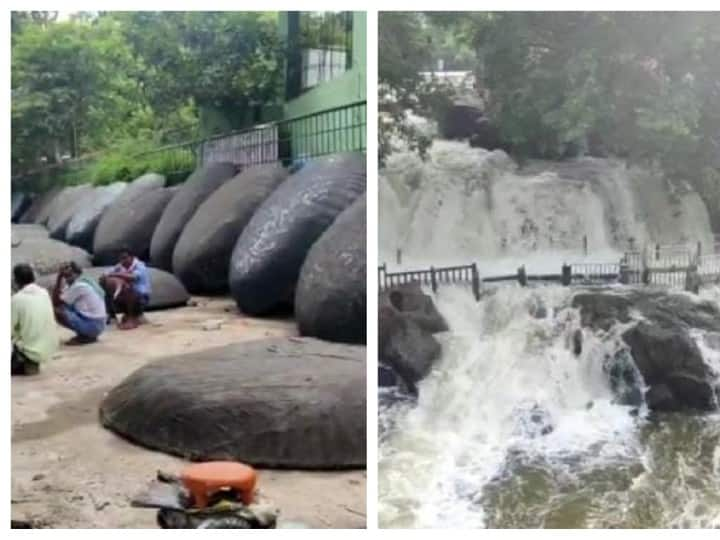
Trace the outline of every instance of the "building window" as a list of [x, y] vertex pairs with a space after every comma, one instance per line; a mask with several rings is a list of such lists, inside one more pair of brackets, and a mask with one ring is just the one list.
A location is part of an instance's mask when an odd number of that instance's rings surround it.
[[322, 83], [337, 78], [352, 67], [352, 11], [318, 11], [316, 12], [293, 12], [289, 14], [288, 36], [291, 49], [288, 65], [288, 80], [293, 82], [288, 87], [288, 97], [292, 98]]

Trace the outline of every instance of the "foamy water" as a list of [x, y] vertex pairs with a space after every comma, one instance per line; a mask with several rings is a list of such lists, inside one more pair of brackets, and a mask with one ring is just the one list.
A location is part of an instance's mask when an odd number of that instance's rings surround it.
[[[522, 288], [510, 283], [476, 302], [467, 289], [441, 286], [435, 300], [451, 329], [441, 336], [444, 354], [428, 377], [420, 383], [418, 402], [396, 401], [383, 389], [380, 411], [379, 486], [380, 525], [388, 527], [720, 527], [720, 415], [652, 414], [617, 403], [602, 368], [604, 360], [627, 348], [619, 338], [626, 327], [618, 324], [605, 334], [583, 330], [583, 350], [577, 358], [573, 353], [572, 336], [579, 327], [578, 312], [568, 306], [572, 290], [557, 286]], [[695, 245], [713, 243], [707, 211], [696, 194], [670, 185], [654, 172], [634, 169], [617, 160], [582, 159], [563, 163], [534, 162], [521, 170], [504, 153], [472, 149], [462, 142], [436, 141], [425, 162], [409, 152], [392, 155], [380, 178], [380, 260], [393, 269], [411, 270], [477, 262], [481, 276], [513, 274], [523, 264], [528, 273], [559, 273], [563, 263], [617, 263], [629, 247], [644, 248], [653, 243]], [[720, 376], [720, 342], [699, 331], [692, 334], [709, 367]], [[720, 287], [705, 287], [699, 297], [720, 304]], [[547, 307], [546, 318], [532, 316], [530, 305]]]
[[[572, 351], [572, 333], [579, 327], [578, 312], [568, 306], [570, 290], [557, 286], [528, 289], [510, 285], [477, 302], [465, 289], [442, 287], [435, 301], [452, 329], [443, 338], [443, 357], [421, 385], [417, 403], [382, 408], [381, 423], [388, 428], [380, 448], [380, 520], [382, 527], [550, 527], [665, 526], [703, 527], [716, 525], [720, 504], [716, 504], [718, 455], [704, 456], [706, 447], [714, 452], [720, 438], [715, 416], [699, 418], [668, 415], [666, 420], [649, 419], [646, 410], [617, 404], [602, 368], [603, 360], [625, 347], [619, 337], [628, 325], [617, 325], [609, 333], [596, 335], [585, 330], [582, 354], [577, 358]], [[548, 318], [534, 319], [528, 307], [539, 303], [548, 308]], [[655, 509], [644, 515], [641, 502], [654, 501]], [[709, 366], [718, 361], [718, 350], [706, 356]], [[542, 426], [552, 425], [552, 432], [541, 434]], [[541, 422], [532, 422], [533, 414], [540, 411]], [[668, 447], [676, 447], [676, 454], [668, 455]]]

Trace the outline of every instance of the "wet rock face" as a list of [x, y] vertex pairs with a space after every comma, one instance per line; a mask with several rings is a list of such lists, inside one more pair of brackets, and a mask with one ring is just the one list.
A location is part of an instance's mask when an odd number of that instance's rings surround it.
[[720, 310], [711, 302], [696, 300], [688, 295], [651, 290], [633, 289], [621, 293], [605, 290], [576, 294], [572, 305], [580, 309], [582, 325], [597, 331], [608, 331], [615, 323], [631, 324], [622, 336], [642, 381], [632, 374], [632, 370], [620, 355], [604, 366], [614, 389], [622, 388], [623, 401], [634, 404], [638, 401], [637, 392], [643, 380], [648, 389], [645, 398], [648, 407], [655, 410], [675, 411], [684, 409], [715, 410], [718, 402], [718, 377], [704, 360], [702, 351], [692, 333], [697, 331], [713, 336], [720, 332]]
[[413, 394], [417, 393], [416, 384], [428, 375], [434, 364], [441, 356], [441, 346], [433, 334], [448, 330], [447, 324], [436, 308], [431, 297], [423, 293], [420, 285], [412, 284], [392, 289], [382, 294], [379, 300], [379, 360], [400, 379], [409, 392]]

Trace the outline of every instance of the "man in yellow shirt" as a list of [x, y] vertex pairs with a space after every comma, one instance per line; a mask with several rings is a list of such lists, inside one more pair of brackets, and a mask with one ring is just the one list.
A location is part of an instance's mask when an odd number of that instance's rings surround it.
[[26, 264], [18, 264], [13, 269], [13, 274], [18, 292], [12, 296], [11, 305], [11, 332], [13, 348], [12, 355], [12, 375], [30, 375], [38, 373], [40, 365], [50, 359], [57, 349], [58, 345], [58, 337], [53, 308], [49, 294], [44, 288], [35, 284], [35, 276], [31, 267]]

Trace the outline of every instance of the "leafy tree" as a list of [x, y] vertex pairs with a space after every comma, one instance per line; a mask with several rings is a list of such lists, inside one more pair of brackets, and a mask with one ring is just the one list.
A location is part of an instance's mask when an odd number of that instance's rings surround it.
[[45, 25], [28, 25], [16, 36], [12, 58], [12, 97], [13, 169], [26, 169], [42, 162], [58, 162], [63, 155], [76, 156], [95, 147], [98, 140], [107, 138], [108, 126], [127, 116], [134, 106], [131, 83], [123, 75], [123, 67], [130, 60], [129, 51], [122, 38], [111, 26], [68, 22], [57, 22]]

